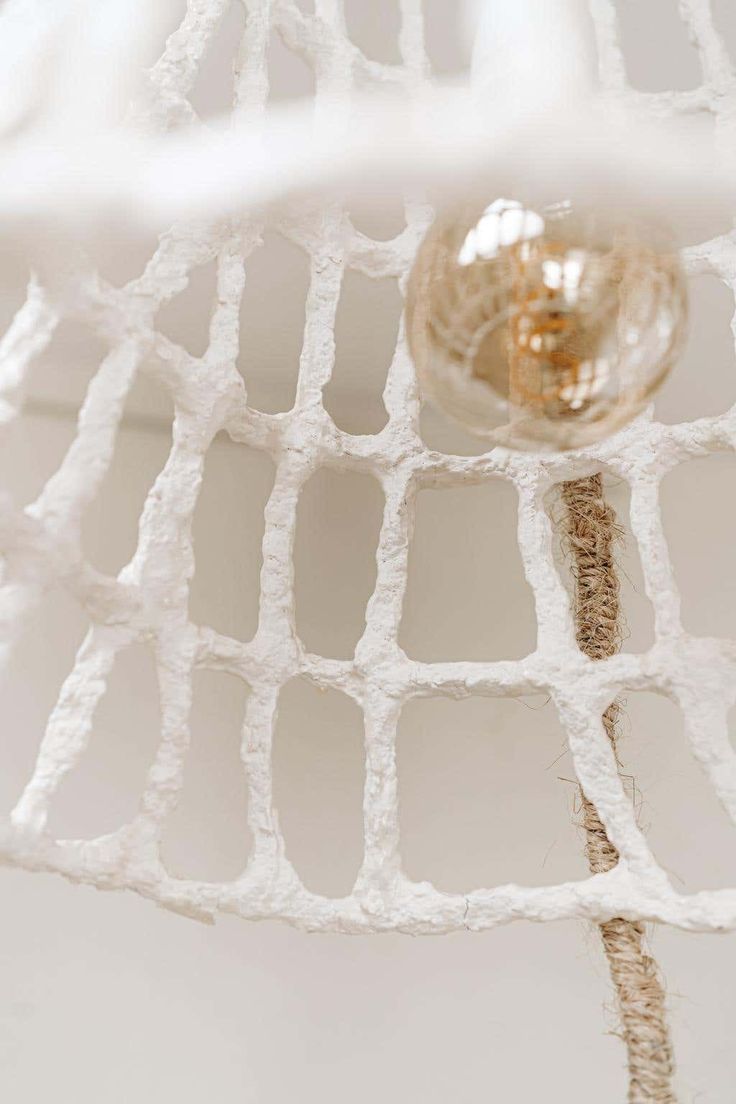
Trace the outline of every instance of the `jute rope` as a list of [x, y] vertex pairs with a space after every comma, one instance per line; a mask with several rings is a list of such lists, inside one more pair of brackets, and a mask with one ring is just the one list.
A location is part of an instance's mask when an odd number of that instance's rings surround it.
[[[615, 918], [599, 926], [617, 998], [628, 1059], [629, 1079], [628, 1104], [677, 1104], [671, 1083], [674, 1065], [671, 1040], [666, 1019], [665, 995], [656, 961], [647, 952], [643, 923]], [[561, 483], [560, 490], [564, 511], [559, 529], [571, 557], [575, 588], [576, 639], [583, 653], [595, 660], [616, 654], [621, 644], [619, 585], [614, 559], [614, 544], [621, 535], [613, 510], [604, 499], [601, 475]], [[585, 852], [592, 873], [608, 871], [618, 863], [618, 852], [609, 839], [595, 807], [581, 791], [582, 823], [586, 836]], [[618, 760], [616, 743], [620, 706], [614, 701], [603, 714], [604, 726]]]

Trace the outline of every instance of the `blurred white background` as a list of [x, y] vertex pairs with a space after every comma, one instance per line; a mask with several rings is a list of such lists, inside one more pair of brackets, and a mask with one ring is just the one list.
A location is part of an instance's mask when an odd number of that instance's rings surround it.
[[[424, 1100], [621, 1104], [625, 1090], [624, 1056], [596, 931], [583, 924], [513, 925], [487, 933], [427, 938], [314, 935], [226, 918], [210, 928], [162, 911], [143, 899], [68, 885], [58, 878], [0, 870], [0, 1082], [9, 1100], [32, 1104], [51, 1098], [80, 1104], [215, 1100], [278, 1104]], [[543, 699], [412, 702], [401, 721], [398, 752], [404, 865], [410, 875], [454, 892], [510, 880], [533, 885], [584, 876], [583, 841], [575, 820], [573, 773], [553, 707]], [[536, 624], [515, 541], [516, 505], [513, 489], [500, 482], [420, 495], [401, 643], [416, 659], [513, 658], [532, 650]], [[275, 746], [276, 799], [288, 852], [309, 888], [337, 897], [349, 891], [361, 861], [362, 733], [358, 707], [338, 694], [295, 681], [284, 691]], [[640, 816], [658, 858], [683, 890], [736, 885], [736, 834], [688, 751], [676, 707], [651, 693], [628, 695], [622, 758], [636, 780]], [[297, 628], [310, 650], [347, 658], [358, 640], [373, 576], [382, 494], [371, 477], [323, 470], [310, 481], [300, 503], [296, 556]], [[195, 684], [193, 740], [182, 801], [169, 827], [164, 856], [175, 873], [216, 880], [238, 874], [249, 851], [245, 792], [237, 754], [246, 687], [225, 675], [201, 672]], [[244, 640], [255, 630], [264, 504], [273, 475], [269, 458], [218, 438], [210, 453], [195, 522], [196, 571], [191, 617]], [[93, 836], [114, 828], [133, 813], [158, 736], [157, 698], [152, 662], [141, 647], [118, 661], [83, 764], [62, 786], [49, 828], [57, 836]], [[659, 930], [651, 938], [668, 983], [682, 1102], [725, 1104], [733, 1099], [736, 939]], [[734, 572], [736, 457], [712, 457], [681, 466], [664, 481], [662, 509], [682, 594], [686, 628], [701, 634], [733, 636], [736, 614]], [[87, 626], [72, 599], [53, 592], [28, 628], [3, 683], [0, 799], [7, 810], [29, 774], [44, 724]], [[288, 409], [294, 397], [308, 264], [297, 248], [271, 233], [250, 263], [240, 365], [254, 406], [270, 411]], [[32, 501], [72, 441], [78, 401], [104, 350], [93, 335], [67, 323], [35, 370], [28, 414], [1, 452], [3, 479], [20, 503]], [[346, 278], [336, 328], [337, 366], [325, 402], [340, 426], [353, 432], [375, 432], [385, 420], [381, 394], [401, 309], [397, 286], [351, 273]], [[95, 566], [112, 573], [130, 559], [142, 502], [167, 453], [169, 401], [145, 380], [131, 397], [111, 472], [85, 523], [85, 548]], [[662, 420], [677, 421], [718, 412], [736, 400], [731, 293], [712, 278], [693, 279], [690, 346], [656, 404]], [[700, 83], [697, 60], [671, 0], [620, 0], [630, 77], [640, 89], [686, 88]], [[214, 273], [205, 267], [159, 318], [161, 328], [196, 353], [204, 349]], [[390, 0], [354, 0], [346, 6], [352, 36], [372, 57], [393, 60], [397, 18]], [[193, 98], [204, 115], [226, 108], [229, 63], [243, 18], [234, 4]], [[631, 538], [622, 553], [629, 650], [642, 650], [652, 640], [652, 618]], [[468, 61], [450, 4], [432, 0], [428, 7], [430, 52], [438, 72], [462, 72]], [[273, 45], [272, 94], [286, 98], [311, 92], [311, 72], [285, 48]], [[120, 283], [138, 272], [156, 242], [121, 240], [105, 252], [106, 276]], [[428, 409], [422, 426], [427, 443], [449, 452], [482, 450]], [[0, 270], [4, 317], [18, 305], [25, 276], [21, 258], [8, 257]], [[393, 216], [354, 211], [357, 225], [387, 238], [402, 227], [399, 203]], [[736, 55], [736, 15], [729, 0], [713, 3], [722, 31]], [[608, 488], [626, 526], [626, 488]]]

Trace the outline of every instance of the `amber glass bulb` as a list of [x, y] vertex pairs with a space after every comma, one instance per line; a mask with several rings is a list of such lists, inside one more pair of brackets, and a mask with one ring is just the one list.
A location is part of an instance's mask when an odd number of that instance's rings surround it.
[[500, 199], [480, 210], [464, 211], [437, 220], [420, 247], [410, 280], [407, 302], [407, 336], [422, 387], [439, 406], [472, 431], [495, 443], [526, 449], [567, 449], [583, 446], [613, 433], [640, 412], [670, 369], [683, 339], [687, 311], [685, 282], [676, 253], [669, 247], [661, 228], [629, 221], [613, 223], [599, 213], [575, 212], [565, 203], [534, 211], [515, 201]]

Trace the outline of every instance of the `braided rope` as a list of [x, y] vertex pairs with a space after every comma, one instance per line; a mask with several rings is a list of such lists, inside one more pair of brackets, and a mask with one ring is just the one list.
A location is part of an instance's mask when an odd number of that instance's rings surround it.
[[[616, 993], [628, 1055], [629, 1077], [628, 1104], [677, 1104], [671, 1085], [674, 1064], [672, 1046], [666, 1019], [665, 994], [656, 961], [647, 952], [643, 923], [617, 917], [598, 925]], [[619, 583], [612, 549], [620, 534], [613, 508], [605, 501], [600, 473], [590, 477], [561, 483], [561, 498], [565, 508], [562, 536], [571, 553], [575, 588], [576, 639], [580, 648], [591, 660], [612, 657], [620, 648], [621, 638]], [[619, 862], [619, 853], [609, 839], [594, 804], [586, 798], [581, 787], [582, 823], [586, 838], [585, 851], [592, 874], [611, 871]], [[603, 714], [604, 727], [618, 762], [616, 739], [621, 706], [615, 700]]]

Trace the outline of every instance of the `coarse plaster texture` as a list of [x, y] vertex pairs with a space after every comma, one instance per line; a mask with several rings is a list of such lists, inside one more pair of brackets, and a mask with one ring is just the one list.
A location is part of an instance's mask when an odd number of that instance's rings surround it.
[[[0, 832], [0, 854], [5, 862], [109, 889], [131, 889], [163, 906], [206, 921], [225, 911], [250, 919], [279, 918], [306, 929], [357, 932], [397, 930], [416, 934], [485, 929], [515, 919], [650, 919], [693, 930], [736, 929], [736, 888], [681, 895], [654, 859], [624, 789], [600, 718], [608, 703], [625, 690], [654, 690], [671, 698], [682, 710], [692, 751], [731, 816], [736, 818], [736, 757], [729, 743], [726, 717], [736, 698], [736, 640], [703, 639], [685, 633], [658, 504], [661, 478], [685, 460], [736, 448], [736, 410], [672, 426], [644, 416], [613, 438], [574, 454], [535, 456], [497, 448], [481, 456], [450, 456], [425, 447], [419, 433], [420, 397], [401, 332], [383, 393], [389, 421], [376, 435], [355, 436], [339, 430], [321, 401], [334, 361], [334, 323], [343, 274], [349, 268], [373, 277], [405, 278], [432, 211], [421, 201], [406, 202], [406, 228], [391, 241], [374, 241], [354, 228], [344, 206], [332, 199], [263, 215], [176, 224], [165, 233], [141, 276], [118, 288], [81, 261], [36, 276], [0, 347], [0, 428], [23, 413], [24, 379], [62, 318], [83, 321], [110, 347], [87, 391], [73, 444], [36, 501], [23, 512], [0, 499], [0, 539], [6, 564], [0, 594], [0, 638], [3, 656], [51, 582], [60, 582], [84, 609], [90, 628], [49, 720], [32, 775]], [[401, 708], [413, 697], [549, 694], [565, 727], [581, 787], [595, 806], [621, 859], [615, 869], [576, 882], [540, 887], [502, 884], [455, 896], [407, 879], [401, 866], [395, 747]], [[421, 488], [484, 482], [492, 477], [510, 481], [519, 496], [519, 549], [536, 604], [538, 646], [524, 659], [494, 662], [415, 662], [397, 645], [416, 495]], [[296, 675], [351, 696], [363, 711], [365, 727], [364, 861], [351, 895], [335, 900], [309, 892], [288, 860], [272, 799], [271, 743], [281, 687]], [[553, 484], [598, 471], [616, 476], [631, 488], [631, 523], [655, 617], [656, 639], [649, 651], [592, 662], [578, 651], [567, 593], [553, 560], [553, 531], [544, 499]], [[307, 653], [295, 632], [292, 563], [297, 502], [307, 478], [324, 465], [373, 474], [385, 496], [375, 588], [367, 607], [365, 631], [350, 661]], [[182, 787], [193, 671], [198, 668], [229, 672], [250, 687], [241, 745], [254, 847], [242, 876], [223, 884], [171, 877], [160, 859], [160, 838]], [[194, 567], [191, 529], [207, 451], [217, 433], [272, 455], [277, 472], [266, 512], [258, 630], [247, 644], [189, 621], [188, 590]], [[160, 743], [134, 820], [111, 834], [90, 840], [55, 840], [46, 831], [48, 810], [60, 783], [83, 756], [115, 656], [133, 643], [145, 643], [156, 657], [161, 703]], [[268, 100], [267, 49], [272, 30], [315, 68], [317, 113], [346, 102], [356, 82], [389, 83], [416, 97], [430, 81], [419, 0], [401, 0], [400, 65], [387, 65], [366, 59], [348, 37], [338, 0], [316, 0], [316, 14], [306, 14], [291, 0], [250, 0], [235, 72], [234, 103], [255, 120]], [[296, 403], [287, 413], [267, 414], [251, 408], [235, 360], [249, 336], [238, 327], [249, 257], [263, 234], [265, 221], [308, 253], [311, 273]], [[116, 579], [97, 572], [81, 555], [80, 522], [107, 472], [128, 393], [138, 372], [151, 372], [170, 394], [175, 408], [171, 451], [143, 507], [136, 553]], [[731, 68], [704, 0], [681, 2], [681, 13], [699, 50], [704, 83], [695, 91], [653, 96], [632, 91], [626, 83], [613, 0], [591, 0], [604, 94], [647, 113], [711, 110], [719, 127], [728, 129], [736, 101]], [[203, 55], [227, 8], [226, 0], [190, 0], [186, 16], [150, 73], [149, 129], [197, 119], [188, 99]], [[197, 358], [155, 328], [156, 311], [185, 288], [191, 270], [215, 259], [217, 287], [206, 352]], [[736, 233], [683, 249], [686, 271], [713, 273], [736, 293]]]

